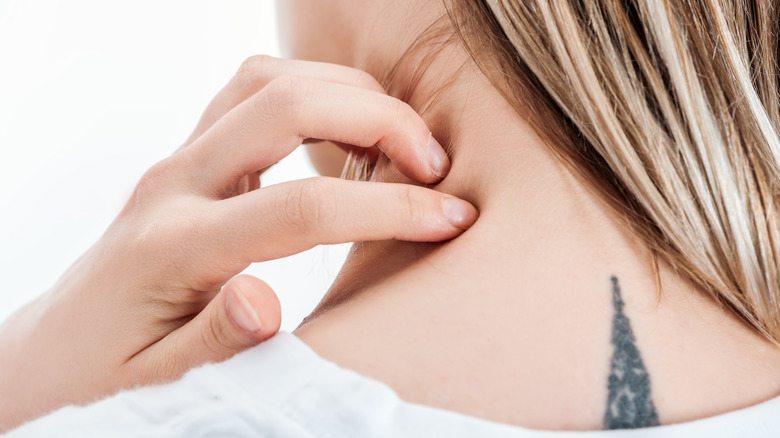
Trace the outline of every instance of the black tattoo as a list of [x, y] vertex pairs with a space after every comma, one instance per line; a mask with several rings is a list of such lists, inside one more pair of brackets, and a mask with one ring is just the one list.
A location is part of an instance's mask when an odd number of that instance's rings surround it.
[[611, 362], [611, 369], [608, 381], [608, 398], [604, 422], [604, 429], [626, 429], [656, 426], [660, 424], [651, 396], [649, 375], [642, 361], [629, 320], [623, 311], [624, 304], [617, 278], [612, 275], [612, 295], [615, 314], [613, 318], [611, 340], [614, 350]]

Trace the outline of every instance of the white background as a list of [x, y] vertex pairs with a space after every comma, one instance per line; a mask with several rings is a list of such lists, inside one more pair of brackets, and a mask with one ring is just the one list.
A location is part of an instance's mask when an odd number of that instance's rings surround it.
[[[52, 286], [67, 267], [98, 239], [125, 202], [134, 185], [146, 169], [175, 150], [190, 133], [209, 101], [230, 78], [246, 56], [261, 53], [278, 55], [272, 0], [263, 0], [143, 0], [127, 2], [88, 0], [0, 0], [0, 282], [0, 321], [24, 303]], [[344, 259], [348, 245], [317, 248], [294, 257], [252, 266], [247, 271], [269, 283], [281, 298], [283, 313], [282, 329], [291, 330], [311, 310], [332, 281]], [[301, 148], [264, 175], [263, 185], [316, 175]]]

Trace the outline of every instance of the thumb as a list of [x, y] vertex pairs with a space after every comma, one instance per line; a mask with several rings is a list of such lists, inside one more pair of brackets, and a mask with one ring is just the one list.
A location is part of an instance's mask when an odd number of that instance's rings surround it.
[[221, 361], [270, 338], [279, 330], [281, 319], [280, 303], [275, 293], [265, 282], [248, 275], [241, 275], [231, 278], [216, 296], [198, 315], [154, 345], [152, 351], [145, 352], [145, 360], [162, 375], [155, 376], [155, 380], [168, 380], [178, 378], [190, 369], [205, 363]]
[[[206, 344], [213, 342], [211, 349], [217, 352], [224, 351], [229, 356], [261, 342], [273, 336], [279, 329], [281, 321], [280, 306], [278, 298], [272, 289], [263, 281], [248, 275], [239, 275], [228, 281], [217, 296], [220, 302], [212, 303], [204, 310], [208, 311], [200, 324], [201, 334], [200, 338]], [[224, 359], [218, 356], [215, 360]], [[213, 310], [208, 309], [213, 306]]]

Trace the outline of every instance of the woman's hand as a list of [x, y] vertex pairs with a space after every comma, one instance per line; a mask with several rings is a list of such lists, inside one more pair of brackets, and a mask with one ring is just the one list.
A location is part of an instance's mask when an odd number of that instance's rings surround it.
[[449, 169], [449, 160], [418, 115], [408, 105], [384, 94], [378, 84], [365, 72], [335, 65], [254, 57], [247, 60], [237, 74], [210, 104], [192, 136], [177, 152], [151, 168], [140, 180], [130, 200], [100, 240], [71, 267], [50, 291], [26, 306], [0, 327], [0, 431], [65, 404], [83, 403], [127, 387], [177, 378], [191, 367], [209, 361], [222, 360], [275, 334], [280, 324], [279, 304], [272, 290], [259, 279], [237, 275], [251, 263], [288, 256], [320, 244], [387, 239], [437, 241], [453, 238], [476, 221], [476, 209], [466, 202], [432, 190], [409, 185], [310, 178], [258, 189], [260, 174], [308, 139], [325, 139], [367, 149], [376, 145], [409, 177], [425, 183], [436, 183]]

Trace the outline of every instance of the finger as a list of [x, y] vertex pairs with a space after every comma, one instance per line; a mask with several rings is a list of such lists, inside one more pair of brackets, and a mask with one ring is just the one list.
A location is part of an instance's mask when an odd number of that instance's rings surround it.
[[261, 170], [248, 175], [247, 176], [249, 181], [248, 184], [248, 191], [259, 189], [261, 186], [261, 178], [262, 173], [266, 170]]
[[288, 256], [321, 244], [393, 239], [427, 242], [447, 240], [459, 235], [476, 221], [478, 212], [470, 203], [434, 190], [407, 184], [350, 181], [326, 177], [317, 177], [278, 184], [241, 196], [219, 201], [209, 216], [208, 232], [214, 236], [215, 247], [205, 249], [218, 260], [227, 258], [245, 263], [257, 262]]
[[240, 179], [237, 185], [235, 195], [246, 193], [260, 188], [260, 178], [264, 170], [262, 170], [246, 175]]
[[197, 180], [203, 191], [221, 194], [244, 175], [276, 163], [301, 144], [304, 139], [311, 138], [335, 141], [363, 147], [378, 146], [403, 174], [417, 181], [431, 183], [440, 181], [449, 169], [449, 159], [441, 146], [432, 136], [425, 123], [409, 105], [390, 96], [349, 86], [305, 78], [285, 76], [276, 79], [261, 91], [232, 110], [183, 152], [192, 166], [187, 173], [200, 176]]
[[256, 55], [245, 60], [231, 80], [227, 83], [213, 99], [204, 112], [194, 131], [181, 147], [186, 147], [199, 137], [230, 110], [256, 93], [277, 77], [288, 75], [303, 76], [331, 82], [363, 88], [382, 93], [386, 93], [379, 83], [369, 74], [361, 70], [336, 64], [317, 62], [284, 59], [263, 55]]
[[233, 278], [226, 283], [219, 294], [194, 318], [134, 358], [137, 362], [135, 366], [152, 367], [160, 372], [159, 380], [169, 380], [178, 377], [188, 370], [204, 363], [224, 360], [273, 336], [279, 329], [281, 321], [281, 311], [277, 296], [267, 284], [256, 278], [246, 275], [241, 275]]

